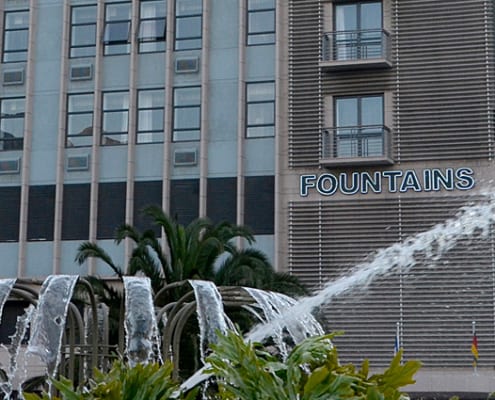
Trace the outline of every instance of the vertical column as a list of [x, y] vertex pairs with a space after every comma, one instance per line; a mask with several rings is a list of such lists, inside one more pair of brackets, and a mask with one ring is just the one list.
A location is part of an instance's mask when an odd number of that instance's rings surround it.
[[[243, 226], [244, 222], [245, 196], [244, 197], [245, 187], [244, 173], [245, 163], [245, 135], [246, 123], [245, 118], [246, 90], [246, 82], [245, 78], [246, 72], [246, 34], [247, 30], [246, 26], [247, 16], [247, 0], [239, 0], [238, 23], [239, 27], [238, 34], [238, 91], [237, 106], [238, 114], [237, 137], [237, 197], [236, 202], [237, 206], [236, 213], [236, 223]], [[238, 247], [243, 247], [242, 239], [238, 238], [237, 243]]]
[[68, 73], [68, 60], [70, 20], [70, 6], [69, 2], [63, 2], [63, 21], [60, 69], [61, 70], [60, 83], [58, 121], [58, 131], [56, 173], [55, 194], [54, 229], [53, 246], [53, 258], [52, 273], [56, 274], [60, 273], [61, 265], [61, 247], [63, 200], [64, 166], [65, 154], [66, 120], [66, 101]]
[[[131, 21], [131, 36], [130, 59], [129, 88], [129, 109], [128, 132], [128, 142], [127, 171], [126, 194], [126, 203], [125, 222], [132, 225], [134, 214], [134, 186], [135, 164], [136, 131], [137, 113], [136, 107], [137, 101], [137, 74], [138, 52], [138, 41], [136, 40], [139, 27], [139, 9], [140, 3], [134, 0], [132, 4]], [[128, 238], [125, 242], [124, 260], [128, 261], [132, 250], [132, 243]], [[127, 270], [127, 265], [124, 269]]]
[[172, 137], [173, 89], [174, 65], [173, 59], [174, 55], [173, 51], [174, 47], [175, 5], [175, 0], [168, 0], [167, 7], [166, 43], [165, 68], [165, 101], [164, 124], [163, 166], [162, 175], [162, 209], [168, 214], [170, 210], [170, 161], [172, 142]]
[[[90, 207], [89, 236], [89, 241], [96, 242], [97, 236], [98, 198], [99, 164], [99, 153], [101, 133], [101, 120], [102, 98], [101, 88], [102, 72], [102, 57], [103, 51], [101, 38], [103, 37], [104, 25], [104, 2], [99, 1], [97, 5], [97, 29], [96, 52], [94, 70], [94, 98], [93, 121], [93, 138], [91, 158]], [[88, 269], [87, 273], [91, 275], [95, 273], [96, 260], [93, 258], [88, 259]]]
[[202, 21], [203, 19], [202, 30], [202, 43], [201, 66], [201, 122], [200, 145], [200, 165], [199, 188], [199, 217], [206, 217], [207, 199], [207, 188], [208, 166], [208, 117], [209, 73], [209, 13], [209, 0], [203, 0]]
[[23, 145], [23, 150], [21, 180], [20, 221], [19, 232], [19, 241], [17, 273], [18, 277], [23, 277], [25, 272], [26, 264], [27, 236], [29, 191], [31, 151], [32, 147], [33, 107], [34, 98], [33, 97], [34, 87], [35, 43], [37, 26], [36, 22], [37, 14], [36, 0], [30, 0], [29, 7], [29, 19], [28, 48], [26, 72], [25, 114], [25, 119]]

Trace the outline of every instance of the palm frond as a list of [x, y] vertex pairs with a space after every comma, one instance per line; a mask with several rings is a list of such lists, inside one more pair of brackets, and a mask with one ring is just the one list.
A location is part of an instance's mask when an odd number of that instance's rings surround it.
[[84, 242], [79, 245], [75, 259], [78, 264], [81, 265], [89, 258], [96, 258], [102, 261], [112, 269], [115, 274], [121, 278], [123, 277], [123, 273], [121, 268], [115, 264], [110, 256], [103, 248], [96, 244], [91, 242]]

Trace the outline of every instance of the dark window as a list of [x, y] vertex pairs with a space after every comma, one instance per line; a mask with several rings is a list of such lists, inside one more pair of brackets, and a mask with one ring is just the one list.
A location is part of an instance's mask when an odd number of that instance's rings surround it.
[[181, 224], [187, 225], [199, 216], [199, 179], [191, 179], [189, 180], [171, 180], [171, 197], [170, 216], [175, 219]]
[[112, 3], [106, 4], [105, 11], [105, 27], [103, 39], [105, 55], [128, 54], [130, 50], [130, 43], [131, 9], [131, 2], [126, 2], [124, 3]]
[[93, 103], [94, 97], [92, 93], [85, 93], [83, 94], [70, 94], [67, 98], [67, 129], [66, 146], [71, 147], [91, 146], [93, 139]]
[[121, 92], [111, 92], [103, 93], [102, 131], [102, 136], [101, 145], [112, 145], [127, 144], [128, 140], [128, 124], [129, 102], [129, 94], [126, 90]]
[[90, 200], [90, 184], [70, 184], [68, 185], [64, 185], [63, 197], [62, 240], [88, 240], [89, 236]]
[[140, 52], [152, 52], [163, 51], [165, 50], [166, 28], [166, 21], [167, 1], [163, 0], [142, 0], [140, 4], [140, 22], [138, 36]]
[[247, 83], [246, 92], [247, 103], [246, 112], [246, 136], [249, 138], [274, 136], [275, 128], [275, 85], [273, 81], [268, 82], [263, 82]]
[[245, 214], [244, 225], [248, 226], [256, 234], [274, 234], [274, 176], [257, 176], [255, 177], [246, 177], [245, 182]]
[[335, 40], [334, 47], [334, 58], [337, 60], [345, 60], [374, 58], [382, 56], [382, 6], [381, 2], [367, 1], [361, 2], [336, 4], [334, 11]]
[[134, 191], [134, 221], [133, 225], [141, 231], [150, 229], [154, 229], [156, 234], [159, 235], [160, 231], [156, 226], [152, 224], [153, 221], [142, 214], [143, 208], [150, 205], [154, 205], [161, 208], [162, 204], [162, 181], [139, 181], [135, 182]]
[[175, 7], [175, 50], [201, 49], [202, 45], [202, 0], [176, 0]]
[[[18, 318], [26, 314], [26, 308], [31, 304], [26, 301], [17, 301], [7, 300], [2, 310], [2, 315], [0, 329], [0, 343], [5, 344], [12, 344], [12, 338], [16, 332]], [[29, 328], [26, 337], [22, 340], [21, 344], [27, 344], [28, 339], [29, 335]]]
[[71, 26], [70, 49], [70, 58], [83, 57], [95, 56], [96, 44], [96, 17], [97, 9], [96, 5], [90, 5], [88, 6], [82, 6], [72, 7], [71, 12]]
[[0, 150], [23, 150], [24, 123], [25, 103], [25, 98], [6, 98], [0, 100]]
[[45, 186], [30, 186], [29, 191], [28, 220], [27, 239], [33, 241], [49, 241], [53, 240], [54, 219], [55, 199], [55, 185], [47, 185]]
[[3, 53], [2, 62], [18, 62], [27, 60], [29, 28], [29, 10], [23, 10], [21, 11], [13, 11], [5, 12], [4, 17]]
[[231, 223], [236, 223], [237, 191], [237, 178], [209, 178], [207, 185], [207, 216], [215, 223], [223, 221], [227, 221]]
[[97, 232], [97, 239], [110, 239], [115, 238], [115, 230], [120, 226], [125, 223], [126, 193], [126, 182], [112, 182], [110, 183], [100, 183], [98, 189], [98, 209]]
[[275, 43], [275, 0], [248, 0], [248, 9], [247, 44], [250, 45], [258, 45], [271, 44]]
[[201, 87], [182, 87], [180, 88], [175, 88], [173, 97], [174, 105], [173, 139], [173, 141], [196, 141], [200, 139], [201, 104]]
[[1, 223], [0, 228], [0, 242], [14, 241], [18, 241], [19, 237], [20, 200], [20, 187], [0, 187], [0, 219]]
[[164, 89], [152, 89], [150, 90], [140, 90], [138, 93], [138, 118], [137, 143], [144, 143], [163, 142], [164, 138]]
[[371, 95], [367, 96], [347, 97], [339, 97], [335, 98], [335, 126], [334, 147], [337, 157], [357, 157], [380, 156], [384, 154], [384, 114], [383, 95]]

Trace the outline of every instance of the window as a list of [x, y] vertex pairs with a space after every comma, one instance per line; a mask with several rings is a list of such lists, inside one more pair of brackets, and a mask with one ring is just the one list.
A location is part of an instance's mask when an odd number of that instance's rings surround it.
[[163, 142], [164, 136], [164, 89], [154, 89], [152, 90], [140, 90], [138, 93], [138, 118], [137, 143], [144, 143]]
[[93, 103], [94, 97], [92, 93], [85, 93], [83, 94], [69, 94], [67, 100], [67, 129], [66, 146], [72, 147], [92, 146], [93, 126]]
[[176, 5], [175, 9], [176, 13], [175, 40], [175, 50], [201, 49], [202, 45], [202, 0], [176, 0]]
[[110, 145], [127, 144], [128, 140], [128, 123], [129, 101], [129, 93], [126, 91], [121, 91], [117, 92], [108, 92], [103, 94], [102, 133], [101, 145]]
[[96, 5], [91, 5], [89, 6], [84, 6], [72, 7], [71, 12], [71, 25], [70, 48], [70, 58], [83, 57], [95, 56], [96, 42], [96, 17], [97, 9]]
[[140, 23], [138, 36], [140, 52], [156, 52], [165, 50], [166, 26], [166, 18], [167, 2], [163, 0], [149, 0], [140, 2]]
[[29, 24], [29, 11], [25, 10], [21, 11], [5, 12], [3, 44], [3, 62], [18, 62], [27, 60]]
[[364, 2], [336, 4], [334, 13], [335, 17], [334, 25], [335, 27], [335, 33], [334, 56], [336, 60], [376, 58], [382, 56], [382, 3], [372, 1]]
[[103, 40], [104, 44], [104, 55], [128, 54], [130, 50], [130, 36], [131, 14], [131, 5], [130, 1], [125, 3], [114, 3], [106, 4], [105, 13], [105, 28]]
[[0, 150], [22, 150], [23, 148], [24, 125], [25, 103], [25, 98], [6, 98], [0, 100]]
[[248, 18], [247, 45], [254, 45], [273, 44], [275, 41], [275, 0], [248, 0]]
[[268, 82], [263, 82], [247, 83], [246, 92], [247, 103], [246, 114], [246, 135], [248, 138], [274, 136], [275, 120], [275, 85], [273, 81]]
[[174, 111], [173, 134], [173, 141], [192, 141], [200, 139], [201, 102], [201, 87], [182, 87], [174, 89]]
[[337, 157], [367, 157], [384, 155], [384, 104], [383, 95], [368, 95], [370, 96], [348, 97], [339, 97], [335, 99], [335, 126], [334, 147]]

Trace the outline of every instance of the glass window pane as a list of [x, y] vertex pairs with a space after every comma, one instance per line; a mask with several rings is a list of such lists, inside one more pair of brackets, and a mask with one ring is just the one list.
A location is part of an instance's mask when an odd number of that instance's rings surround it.
[[27, 49], [28, 45], [28, 30], [20, 30], [18, 31], [6, 31], [4, 38], [5, 42], [4, 43], [4, 50], [6, 51], [19, 50], [23, 50]]
[[5, 12], [5, 29], [18, 29], [27, 28], [29, 25], [29, 11], [23, 11], [19, 12]]
[[176, 5], [175, 7], [177, 16], [195, 15], [203, 13], [202, 12], [202, 0], [176, 0]]
[[24, 116], [24, 112], [25, 102], [24, 98], [19, 98], [15, 99], [6, 99], [2, 100], [0, 104], [1, 117], [7, 117]]
[[110, 22], [105, 25], [104, 40], [105, 44], [120, 44], [128, 42], [130, 29], [130, 22], [126, 21], [124, 22]]
[[253, 125], [267, 125], [274, 124], [274, 105], [271, 101], [270, 103], [262, 103], [248, 104], [247, 124], [250, 126]]
[[201, 37], [202, 34], [201, 29], [201, 17], [199, 16], [197, 17], [193, 17], [181, 18], [176, 20], [176, 38], [179, 39], [188, 38]]
[[162, 0], [158, 0], [156, 1], [149, 1], [141, 2], [140, 7], [140, 15], [141, 19], [152, 18], [166, 18], [167, 5], [166, 1]]
[[185, 88], [176, 88], [174, 91], [174, 106], [195, 105], [200, 104], [200, 87], [187, 87]]
[[145, 90], [139, 91], [138, 96], [138, 108], [147, 108], [164, 107], [164, 91], [160, 89], [161, 90]]
[[92, 129], [93, 121], [93, 117], [92, 113], [90, 114], [76, 114], [68, 116], [67, 127], [67, 133], [69, 136], [76, 135], [92, 135], [93, 127]]
[[275, 7], [275, 0], [248, 0], [248, 10], [250, 11], [254, 10], [269, 9], [274, 9]]
[[176, 108], [174, 114], [174, 129], [191, 129], [200, 127], [200, 107], [188, 107], [186, 108]]
[[0, 120], [0, 132], [2, 138], [11, 137], [23, 137], [24, 129], [24, 117], [20, 118], [4, 118]]
[[95, 45], [96, 39], [96, 25], [81, 25], [77, 26], [73, 26], [71, 34], [71, 45], [76, 46]]
[[247, 130], [247, 136], [248, 138], [261, 137], [269, 137], [274, 136], [274, 126], [262, 126], [260, 127], [248, 127]]
[[97, 10], [96, 6], [87, 6], [83, 7], [72, 7], [72, 22], [73, 24], [96, 23]]
[[382, 96], [370, 96], [368, 97], [363, 97], [361, 100], [361, 126], [374, 125], [383, 125], [383, 100]]
[[140, 53], [153, 52], [160, 52], [165, 51], [166, 47], [165, 41], [150, 41], [146, 42], [140, 42], [139, 45], [139, 51]]
[[273, 82], [267, 82], [263, 83], [249, 83], [247, 86], [247, 101], [249, 102], [269, 100], [274, 100], [275, 94], [275, 87]]
[[111, 110], [127, 110], [129, 106], [128, 92], [113, 92], [111, 93], [105, 93], [103, 99], [103, 107], [104, 111]]
[[248, 45], [254, 45], [271, 44], [275, 43], [275, 34], [273, 33], [266, 33], [264, 34], [254, 34], [256, 35], [250, 34], [248, 37]]
[[115, 4], [107, 4], [106, 8], [105, 21], [116, 21], [131, 20], [131, 3], [117, 3]]
[[249, 13], [248, 30], [249, 34], [255, 33], [274, 32], [275, 30], [275, 11], [263, 11], [261, 12]]
[[102, 142], [101, 140], [102, 145], [110, 146], [111, 145], [118, 145], [127, 144], [128, 140], [128, 135], [126, 134], [116, 134], [108, 135], [104, 134], [103, 136], [102, 134]]
[[105, 112], [103, 116], [103, 132], [127, 132], [128, 128], [128, 111], [122, 111], [118, 112], [114, 111], [112, 112]]
[[152, 110], [143, 110], [139, 111], [138, 116], [138, 131], [154, 131], [163, 130], [164, 113], [162, 109], [156, 109]]
[[184, 50], [197, 49], [201, 49], [202, 45], [202, 40], [203, 39], [200, 38], [196, 39], [185, 39], [177, 40], [175, 46], [175, 50]]
[[155, 19], [153, 20], [145, 20], [140, 22], [139, 39], [142, 40], [165, 40], [165, 19]]
[[335, 8], [336, 31], [343, 31], [356, 30], [358, 29], [357, 12], [357, 6], [355, 3], [350, 5], [337, 5]]
[[68, 99], [69, 99], [68, 104], [68, 112], [79, 112], [92, 111], [93, 107], [93, 94], [82, 94], [80, 95], [70, 95]]
[[361, 18], [361, 23], [360, 30], [380, 30], [382, 27], [382, 5], [380, 1], [375, 3], [361, 3], [361, 10], [360, 14]]
[[336, 100], [336, 127], [349, 127], [358, 125], [358, 98], [341, 98]]
[[143, 143], [152, 143], [163, 142], [164, 138], [164, 134], [163, 131], [159, 131], [161, 132], [138, 132], [137, 137], [137, 142], [138, 144]]
[[179, 131], [174, 131], [173, 136], [173, 141], [196, 141], [200, 139], [200, 131], [198, 130], [183, 130]]

